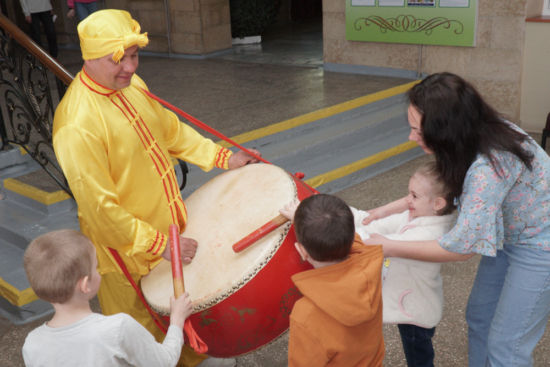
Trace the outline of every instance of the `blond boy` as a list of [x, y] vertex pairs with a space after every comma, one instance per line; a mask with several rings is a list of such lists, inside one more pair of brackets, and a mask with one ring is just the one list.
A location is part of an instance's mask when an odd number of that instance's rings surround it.
[[183, 329], [184, 321], [193, 311], [187, 292], [176, 300], [172, 297], [170, 327], [163, 343], [159, 345], [148, 331], [131, 317], [122, 313], [110, 316], [105, 316], [91, 312], [89, 301], [97, 294], [101, 281], [97, 268], [96, 250], [88, 238], [80, 232], [72, 230], [61, 230], [42, 235], [31, 242], [24, 255], [24, 266], [31, 286], [38, 297], [52, 304], [55, 310], [54, 318], [32, 331], [27, 337], [22, 350], [26, 366], [80, 366], [175, 366], [179, 359], [183, 342]]

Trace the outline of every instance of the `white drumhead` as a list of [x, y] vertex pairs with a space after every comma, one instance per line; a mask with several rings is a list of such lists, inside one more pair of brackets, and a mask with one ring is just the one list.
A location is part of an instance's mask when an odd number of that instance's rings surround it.
[[[279, 167], [262, 163], [244, 166], [238, 169], [225, 172], [203, 185], [185, 200], [188, 217], [188, 223], [182, 236], [195, 239], [199, 243], [196, 255], [191, 264], [183, 265], [185, 287], [191, 298], [196, 312], [210, 307], [220, 302], [242, 287], [266, 264], [284, 240], [291, 224], [286, 223], [241, 253], [234, 253], [232, 245], [280, 214], [278, 210], [297, 197], [295, 183], [289, 174]], [[170, 313], [170, 298], [173, 294], [171, 262], [163, 261], [147, 275], [142, 278], [141, 285], [145, 297], [150, 306], [160, 313]]]

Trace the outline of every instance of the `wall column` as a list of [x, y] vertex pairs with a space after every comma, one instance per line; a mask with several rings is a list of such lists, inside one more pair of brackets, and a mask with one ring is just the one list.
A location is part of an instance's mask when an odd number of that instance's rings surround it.
[[229, 0], [170, 0], [171, 30], [172, 53], [183, 54], [200, 55], [228, 49], [232, 47], [231, 36], [231, 27], [229, 5]]
[[[201, 55], [232, 48], [231, 37], [231, 30], [229, 6], [229, 0], [169, 0], [171, 32], [171, 39], [172, 53], [177, 54]], [[143, 32], [149, 32], [150, 43], [144, 51], [168, 53], [166, 14], [164, 0], [106, 0], [106, 8], [121, 9], [129, 11], [133, 18], [140, 23]]]

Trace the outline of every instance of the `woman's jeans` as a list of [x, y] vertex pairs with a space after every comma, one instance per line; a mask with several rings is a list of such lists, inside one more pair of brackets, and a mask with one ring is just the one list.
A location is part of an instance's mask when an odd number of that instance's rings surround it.
[[95, 1], [88, 3], [82, 3], [77, 1], [76, 0], [74, 4], [75, 6], [75, 10], [80, 20], [81, 21], [91, 14], [97, 11], [97, 1]]
[[505, 245], [502, 250], [497, 251], [497, 257], [482, 256], [468, 303], [466, 315], [468, 325], [469, 367], [500, 367], [533, 366], [532, 352], [544, 333], [550, 312], [550, 252], [517, 246]]
[[431, 338], [432, 339], [435, 332], [435, 328], [427, 329], [419, 326], [406, 324], [398, 324], [398, 327], [403, 345], [403, 346], [408, 367], [433, 367], [434, 355], [434, 351]]

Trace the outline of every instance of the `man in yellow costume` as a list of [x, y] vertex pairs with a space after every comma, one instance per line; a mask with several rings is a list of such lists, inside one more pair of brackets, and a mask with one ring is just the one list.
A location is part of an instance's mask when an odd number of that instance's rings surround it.
[[[184, 230], [187, 216], [170, 157], [176, 157], [194, 164], [207, 171], [213, 168], [231, 169], [258, 161], [243, 151], [235, 154], [205, 138], [183, 123], [172, 113], [145, 95], [141, 88], [147, 89], [146, 85], [135, 73], [138, 63], [138, 49], [148, 43], [147, 33], [140, 34], [140, 26], [127, 12], [118, 10], [104, 10], [92, 14], [78, 25], [78, 30], [84, 62], [83, 70], [77, 74], [59, 105], [54, 118], [53, 143], [55, 151], [78, 205], [78, 213], [81, 231], [90, 238], [96, 247], [102, 281], [98, 295], [103, 314], [110, 315], [122, 312], [129, 314], [148, 329], [160, 343], [164, 338], [129, 282], [121, 271], [108, 248], [117, 250], [136, 283], [164, 258], [170, 259], [168, 232], [169, 224], [177, 223]], [[218, 359], [196, 354], [192, 349], [184, 346], [179, 366], [234, 366], [235, 360]], [[196, 251], [197, 242], [182, 238], [182, 257], [185, 262], [190, 262]]]

